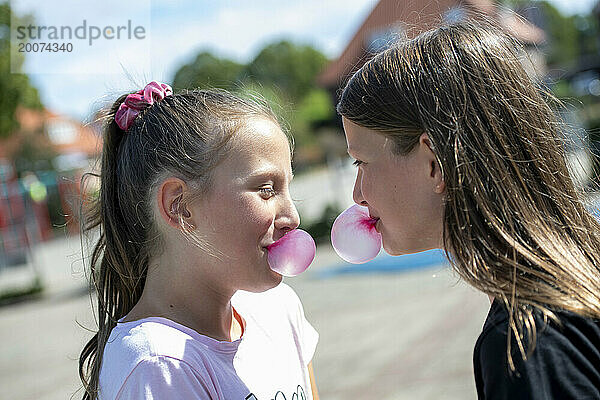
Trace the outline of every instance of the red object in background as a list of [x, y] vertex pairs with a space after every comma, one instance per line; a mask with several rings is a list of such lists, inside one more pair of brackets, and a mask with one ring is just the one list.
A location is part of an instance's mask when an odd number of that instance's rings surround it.
[[11, 164], [0, 162], [0, 214], [3, 218], [0, 218], [0, 250], [3, 254], [4, 258], [8, 264], [20, 264], [26, 262], [29, 249], [30, 243], [27, 233], [26, 223], [25, 204], [17, 178], [13, 168]]
[[67, 229], [70, 234], [79, 234], [79, 224], [78, 213], [77, 213], [80, 196], [80, 188], [78, 182], [80, 181], [80, 177], [75, 176], [73, 177], [59, 177], [57, 181], [57, 185], [61, 201], [61, 205], [63, 210]]
[[52, 238], [52, 233], [53, 235], [50, 219], [48, 208], [47, 201], [38, 202], [32, 201], [32, 208], [36, 218], [39, 236], [42, 241], [46, 241]]

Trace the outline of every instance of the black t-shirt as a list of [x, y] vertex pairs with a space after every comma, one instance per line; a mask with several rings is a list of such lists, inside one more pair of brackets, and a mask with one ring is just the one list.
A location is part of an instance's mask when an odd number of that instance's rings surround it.
[[478, 398], [490, 400], [509, 399], [525, 399], [532, 400], [545, 399], [576, 400], [600, 399], [600, 321], [585, 318], [571, 312], [561, 311], [555, 313], [561, 322], [562, 326], [550, 321], [545, 326], [541, 315], [535, 314], [537, 333], [537, 341], [533, 353], [527, 361], [523, 361], [515, 339], [512, 334], [511, 353], [517, 372], [509, 373], [507, 353], [508, 311], [505, 306], [496, 299], [492, 305], [482, 331], [476, 343], [474, 351], [474, 369]]

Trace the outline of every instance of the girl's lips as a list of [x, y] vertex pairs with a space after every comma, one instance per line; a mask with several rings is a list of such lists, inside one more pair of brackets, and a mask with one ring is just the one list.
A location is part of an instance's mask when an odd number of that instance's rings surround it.
[[290, 277], [295, 276], [305, 271], [312, 262], [315, 256], [316, 248], [313, 238], [305, 231], [299, 229], [295, 229], [285, 234], [286, 235], [271, 244], [266, 248], [268, 253], [268, 262], [271, 269], [281, 275]]
[[381, 233], [379, 229], [380, 221], [379, 217], [378, 219], [377, 217], [374, 225], [375, 229], [378, 233]]

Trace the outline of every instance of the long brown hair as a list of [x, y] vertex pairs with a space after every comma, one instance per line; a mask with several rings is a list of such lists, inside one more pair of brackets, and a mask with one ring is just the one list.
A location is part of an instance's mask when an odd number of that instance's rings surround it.
[[[200, 196], [210, 188], [211, 172], [230, 150], [231, 139], [248, 118], [267, 118], [277, 123], [277, 119], [265, 103], [257, 99], [241, 98], [225, 91], [196, 90], [169, 96], [140, 113], [126, 132], [120, 129], [113, 116], [127, 95], [121, 96], [112, 106], [106, 118], [103, 137], [99, 195], [85, 214], [82, 229], [84, 233], [100, 231], [100, 236], [91, 255], [91, 283], [97, 294], [98, 331], [82, 350], [79, 362], [79, 372], [85, 391], [84, 400], [97, 398], [100, 371], [105, 344], [118, 319], [124, 317], [140, 299], [144, 287], [149, 259], [162, 251], [161, 235], [154, 222], [151, 194], [165, 177], [174, 176], [184, 180], [192, 190], [182, 202], [191, 201], [192, 197]], [[183, 228], [183, 217], [179, 221]]]
[[511, 332], [515, 337], [522, 357], [526, 359], [535, 346], [536, 332], [534, 312], [557, 321], [555, 310], [568, 310], [587, 317], [600, 318], [600, 225], [584, 206], [568, 172], [563, 146], [563, 126], [557, 116], [558, 103], [546, 89], [538, 87], [521, 66], [524, 50], [516, 41], [493, 26], [480, 22], [468, 21], [439, 27], [397, 44], [374, 57], [352, 76], [342, 94], [337, 109], [341, 115], [359, 125], [379, 132], [393, 139], [397, 155], [406, 155], [414, 148], [421, 133], [427, 132], [441, 168], [446, 187], [443, 240], [446, 254], [455, 271], [470, 285], [502, 301], [509, 312], [508, 350], [509, 366], [514, 370], [511, 354]]

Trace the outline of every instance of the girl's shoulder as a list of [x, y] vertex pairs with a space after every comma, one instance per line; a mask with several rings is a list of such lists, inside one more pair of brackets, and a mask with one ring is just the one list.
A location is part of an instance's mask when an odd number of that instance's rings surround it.
[[[543, 346], [547, 342], [562, 336], [561, 341], [577, 341], [582, 340], [586, 342], [590, 345], [595, 345], [600, 352], [600, 320], [585, 317], [569, 311], [563, 310], [553, 310], [559, 321], [554, 321], [550, 319], [545, 320], [539, 311], [534, 312], [533, 316], [537, 331], [536, 340]], [[491, 335], [489, 341], [493, 341], [498, 336], [503, 337], [505, 343], [508, 330], [509, 322], [509, 316], [507, 308], [498, 300], [494, 300], [491, 306], [483, 328], [479, 338], [478, 342], [486, 342]]]
[[160, 317], [150, 317], [134, 321], [123, 323], [118, 323], [111, 333], [104, 350], [100, 376], [100, 387], [107, 396], [102, 398], [116, 398], [116, 394], [111, 392], [124, 387], [125, 383], [142, 370], [146, 376], [153, 370], [158, 376], [165, 366], [177, 365], [179, 370], [182, 366], [190, 370], [196, 378], [209, 377], [215, 369], [226, 371], [225, 366], [230, 365], [240, 342], [222, 342], [200, 334], [193, 330], [168, 319]]
[[161, 317], [149, 317], [129, 322], [119, 322], [112, 331], [106, 346], [130, 353], [134, 353], [136, 357], [168, 356], [185, 360], [195, 353], [184, 350], [194, 347], [199, 349], [225, 353], [235, 352], [238, 342], [223, 342], [201, 334], [190, 328], [169, 319]]
[[[495, 300], [491, 307], [482, 331], [476, 343], [474, 353], [474, 367], [477, 390], [481, 398], [497, 398], [489, 395], [494, 393], [502, 399], [502, 392], [511, 398], [586, 398], [591, 395], [600, 396], [600, 321], [584, 317], [568, 311], [554, 311], [560, 322], [545, 321], [540, 313], [534, 313], [534, 320], [536, 328], [536, 338], [534, 350], [524, 361], [513, 333], [511, 337], [511, 352], [516, 371], [510, 372], [507, 353], [507, 338], [509, 326], [507, 308], [501, 303]], [[522, 343], [528, 343], [526, 332]]]

